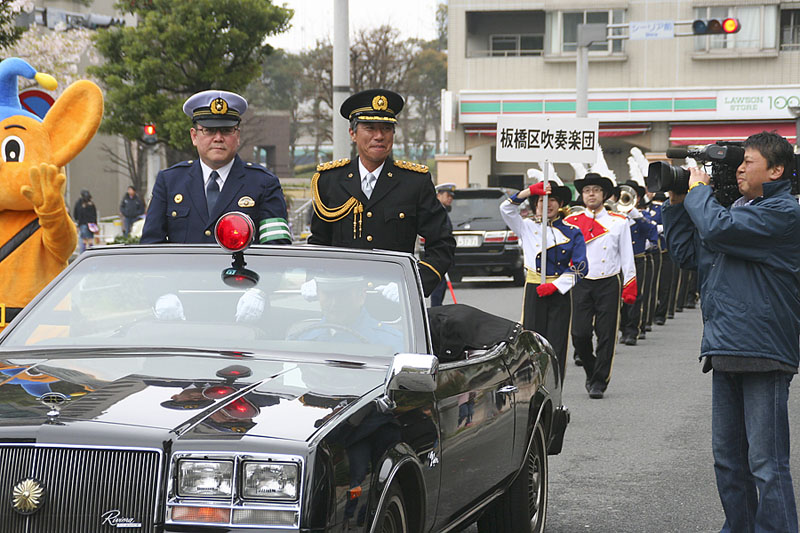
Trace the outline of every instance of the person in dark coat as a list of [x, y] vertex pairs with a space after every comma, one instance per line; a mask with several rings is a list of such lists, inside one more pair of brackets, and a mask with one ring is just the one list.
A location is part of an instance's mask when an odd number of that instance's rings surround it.
[[88, 190], [83, 188], [73, 210], [73, 216], [78, 227], [78, 231], [80, 239], [79, 244], [79, 252], [81, 253], [92, 246], [94, 239], [94, 234], [98, 232], [96, 207]]
[[382, 89], [373, 89], [360, 92], [349, 97], [340, 108], [341, 115], [350, 122], [350, 135], [357, 148], [357, 160], [341, 159], [319, 165], [312, 181], [313, 216], [309, 244], [414, 252], [418, 234], [425, 238], [425, 251], [418, 264], [424, 292], [427, 297], [442, 279], [454, 260], [455, 242], [446, 211], [437, 199], [428, 166], [390, 158], [397, 118], [404, 104], [402, 97], [394, 92]]
[[774, 133], [764, 132], [752, 135], [744, 142], [743, 161], [735, 173], [741, 197], [728, 208], [718, 201], [709, 185], [710, 177], [703, 170], [691, 168], [688, 193], [670, 192], [669, 202], [664, 204], [663, 219], [669, 252], [682, 269], [696, 269], [702, 305], [703, 331], [700, 353], [704, 372], [712, 372], [712, 446], [717, 487], [725, 515], [722, 532], [757, 531], [798, 532], [798, 520], [790, 466], [790, 437], [788, 407], [789, 386], [800, 364], [800, 210], [797, 200], [791, 194], [790, 178], [794, 161], [793, 148], [786, 139]]
[[210, 90], [195, 94], [184, 103], [183, 110], [192, 120], [191, 139], [198, 152], [198, 159], [182, 162], [159, 172], [153, 190], [140, 243], [215, 243], [213, 230], [217, 221], [223, 214], [233, 211], [240, 211], [252, 217], [260, 243], [279, 244], [292, 243], [288, 225], [286, 204], [278, 178], [263, 166], [243, 161], [236, 153], [240, 143], [240, 120], [247, 108], [247, 101], [237, 94], [224, 91]]
[[129, 186], [125, 195], [123, 195], [120, 205], [120, 212], [123, 222], [123, 236], [129, 236], [132, 224], [144, 213], [144, 203], [133, 186]]

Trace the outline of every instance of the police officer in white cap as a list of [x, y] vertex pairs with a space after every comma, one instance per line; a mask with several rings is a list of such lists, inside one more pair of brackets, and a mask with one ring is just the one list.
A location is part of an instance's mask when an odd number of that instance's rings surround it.
[[245, 163], [237, 154], [240, 143], [240, 129], [241, 117], [247, 109], [247, 101], [236, 93], [209, 89], [193, 95], [184, 103], [183, 112], [192, 119], [191, 139], [198, 152], [198, 159], [182, 162], [159, 172], [153, 190], [140, 243], [214, 243], [213, 228], [220, 216], [231, 211], [240, 211], [250, 216], [257, 229], [260, 243], [275, 244], [292, 243], [288, 226], [286, 204], [278, 178], [264, 167], [251, 163]]

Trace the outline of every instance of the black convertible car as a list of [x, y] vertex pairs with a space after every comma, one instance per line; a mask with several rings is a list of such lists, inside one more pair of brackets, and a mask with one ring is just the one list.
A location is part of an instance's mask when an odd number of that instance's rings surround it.
[[543, 338], [513, 323], [462, 305], [426, 310], [414, 257], [408, 254], [297, 246], [247, 248], [252, 230], [233, 214], [217, 224], [219, 246], [116, 246], [84, 253], [50, 285], [0, 334], [0, 519], [3, 533], [170, 532], [341, 532], [420, 532], [457, 530], [477, 520], [480, 531], [539, 532], [544, 529], [547, 507], [548, 454], [559, 453], [570, 412], [562, 405], [553, 350]]

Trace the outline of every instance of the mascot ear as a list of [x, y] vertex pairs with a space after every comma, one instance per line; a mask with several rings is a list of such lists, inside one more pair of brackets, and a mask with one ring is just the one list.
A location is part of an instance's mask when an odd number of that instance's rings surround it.
[[50, 136], [52, 150], [50, 163], [60, 167], [65, 165], [84, 149], [98, 130], [103, 113], [103, 97], [100, 88], [95, 84], [86, 80], [81, 80], [71, 84], [56, 101], [43, 120], [43, 126]]

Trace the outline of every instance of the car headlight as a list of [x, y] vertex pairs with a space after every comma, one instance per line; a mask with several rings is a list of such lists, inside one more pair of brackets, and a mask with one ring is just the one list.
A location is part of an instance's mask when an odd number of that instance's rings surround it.
[[298, 464], [292, 463], [260, 462], [245, 462], [243, 469], [244, 476], [243, 495], [244, 499], [267, 499], [296, 500], [298, 496], [299, 474]]
[[179, 464], [177, 482], [177, 494], [185, 497], [230, 497], [232, 493], [233, 461], [217, 461], [181, 460]]

